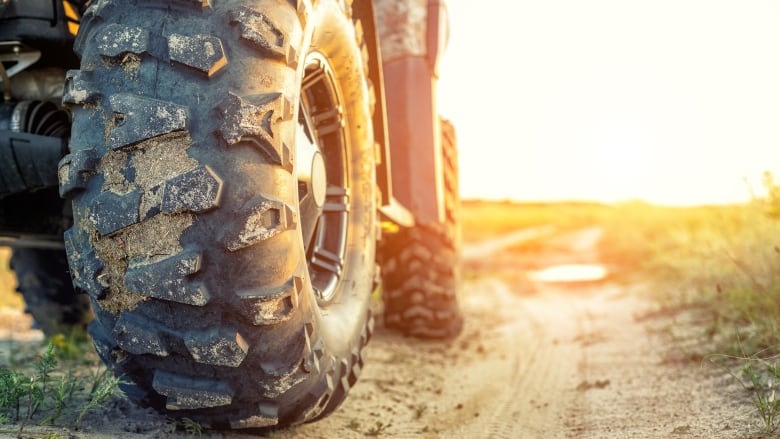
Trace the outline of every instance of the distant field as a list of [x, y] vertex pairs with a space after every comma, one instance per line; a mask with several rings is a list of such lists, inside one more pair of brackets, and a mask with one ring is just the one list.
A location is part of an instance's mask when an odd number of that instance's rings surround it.
[[602, 223], [615, 213], [615, 208], [609, 205], [594, 203], [565, 202], [561, 203], [531, 203], [499, 202], [472, 200], [463, 200], [461, 207], [461, 218], [464, 242], [474, 242], [523, 228], [545, 225], [551, 225], [561, 229], [570, 229]]
[[[594, 226], [601, 226], [606, 231], [599, 246], [602, 261], [609, 266], [618, 279], [647, 281], [659, 283], [675, 283], [675, 287], [658, 287], [659, 294], [673, 302], [692, 300], [719, 286], [756, 284], [747, 278], [760, 276], [763, 282], [773, 282], [774, 273], [780, 273], [780, 255], [775, 250], [775, 242], [780, 243], [780, 222], [767, 216], [767, 207], [760, 202], [740, 205], [722, 205], [691, 207], [667, 207], [638, 202], [630, 202], [607, 205], [594, 203], [525, 203], [465, 201], [462, 207], [462, 219], [464, 242], [474, 242], [520, 229], [548, 224], [561, 231]], [[544, 243], [544, 238], [517, 245], [512, 251], [531, 253]], [[745, 267], [752, 267], [750, 277], [745, 272]]]

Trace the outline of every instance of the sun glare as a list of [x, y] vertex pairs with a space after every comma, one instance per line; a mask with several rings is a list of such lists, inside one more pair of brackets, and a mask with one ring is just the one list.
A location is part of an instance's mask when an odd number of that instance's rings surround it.
[[780, 57], [773, 57], [780, 34], [775, 18], [780, 16], [780, 2], [714, 3], [703, 0], [643, 2], [562, 0], [547, 2], [488, 0], [481, 2], [450, 0], [451, 39], [441, 72], [439, 100], [442, 113], [453, 120], [459, 133], [462, 195], [467, 198], [530, 200], [587, 200], [611, 202], [632, 199], [675, 205], [740, 202], [751, 197], [745, 179], [757, 183], [764, 171], [780, 168], [780, 132], [775, 127], [780, 114]]
[[535, 281], [549, 283], [570, 283], [593, 282], [605, 279], [607, 276], [607, 271], [605, 267], [601, 265], [579, 264], [565, 264], [551, 267], [530, 273], [530, 278]]

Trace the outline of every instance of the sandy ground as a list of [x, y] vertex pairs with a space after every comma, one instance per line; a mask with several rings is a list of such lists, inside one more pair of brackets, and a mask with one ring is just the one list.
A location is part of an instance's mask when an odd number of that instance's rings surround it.
[[[463, 335], [451, 343], [427, 343], [404, 338], [380, 329], [367, 350], [367, 365], [359, 382], [338, 412], [319, 422], [268, 434], [275, 438], [360, 438], [368, 436], [423, 438], [666, 438], [670, 437], [715, 438], [758, 437], [757, 417], [731, 376], [717, 368], [674, 361], [665, 327], [672, 320], [652, 313], [652, 305], [640, 299], [635, 287], [620, 286], [607, 280], [563, 283], [533, 281], [532, 271], [554, 264], [599, 263], [595, 245], [602, 231], [595, 228], [552, 237], [545, 250], [529, 258], [501, 250], [512, 242], [466, 249], [469, 279], [463, 283], [462, 300], [467, 322]], [[144, 438], [168, 437], [165, 418], [122, 401], [114, 401], [107, 409], [89, 416], [82, 431], [56, 430], [61, 436], [91, 439], [115, 437]], [[209, 432], [202, 437], [246, 438], [248, 434]], [[48, 430], [28, 430], [41, 436]], [[520, 233], [521, 241], [535, 234]], [[502, 269], [513, 275], [494, 275]], [[12, 336], [25, 337], [18, 328]], [[7, 329], [0, 337], [11, 336]], [[3, 315], [4, 323], [13, 320]]]

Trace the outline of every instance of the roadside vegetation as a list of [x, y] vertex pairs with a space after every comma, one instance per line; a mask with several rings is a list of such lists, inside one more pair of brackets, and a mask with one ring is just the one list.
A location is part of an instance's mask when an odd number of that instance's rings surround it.
[[608, 261], [623, 267], [626, 278], [648, 282], [649, 294], [660, 304], [660, 312], [673, 317], [673, 323], [668, 330], [682, 359], [697, 365], [708, 365], [729, 372], [747, 393], [735, 397], [747, 396], [752, 400], [756, 414], [765, 434], [775, 437], [780, 431], [780, 392], [776, 392], [780, 383], [780, 188], [768, 173], [765, 182], [767, 196], [742, 205], [718, 206], [678, 209], [636, 205], [626, 210], [609, 225], [602, 244], [603, 252]]
[[[30, 324], [19, 314], [24, 305], [21, 296], [15, 292], [16, 280], [9, 266], [10, 249], [0, 247], [0, 319], [5, 319], [2, 326], [3, 334], [0, 338], [0, 437], [57, 439], [77, 436], [70, 432], [82, 430], [89, 416], [101, 416], [101, 411], [109, 410], [112, 405], [125, 398], [120, 388], [123, 378], [114, 376], [101, 362], [91, 342], [83, 329], [75, 329], [67, 334], [58, 334], [47, 339], [30, 337], [31, 332], [22, 327]], [[188, 418], [177, 419], [163, 418], [154, 422], [162, 437], [194, 438], [203, 435], [203, 428], [199, 423]], [[16, 328], [22, 331], [23, 335], [15, 333]]]
[[25, 430], [36, 429], [35, 435], [46, 433], [45, 437], [57, 437], [57, 428], [68, 427], [78, 430], [85, 416], [91, 412], [102, 407], [115, 397], [122, 396], [119, 388], [120, 380], [100, 365], [83, 332], [75, 332], [68, 336], [60, 334], [53, 337], [41, 348], [35, 343], [18, 342], [12, 339], [3, 340], [1, 349], [3, 354], [0, 364], [0, 436], [13, 434], [17, 437], [26, 437]]

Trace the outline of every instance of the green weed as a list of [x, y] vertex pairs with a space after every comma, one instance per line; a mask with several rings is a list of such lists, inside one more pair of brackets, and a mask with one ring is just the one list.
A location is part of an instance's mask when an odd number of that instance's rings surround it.
[[[69, 346], [74, 342], [67, 338], [53, 337], [44, 350], [36, 356], [31, 364], [21, 362], [0, 368], [0, 424], [18, 423], [18, 433], [21, 434], [26, 426], [33, 422], [42, 425], [53, 425], [64, 421], [68, 425], [78, 428], [86, 414], [105, 404], [112, 398], [121, 395], [119, 388], [120, 380], [103, 369], [88, 373], [83, 372], [85, 359], [72, 359], [73, 352], [85, 350], [85, 347]], [[93, 353], [91, 361], [95, 361]]]
[[119, 378], [113, 375], [107, 368], [98, 377], [93, 383], [92, 388], [90, 392], [88, 401], [82, 407], [74, 424], [75, 429], [79, 429], [83, 418], [87, 413], [103, 405], [114, 397], [122, 394], [119, 386], [122, 382]]
[[391, 426], [391, 424], [386, 424], [380, 421], [377, 421], [374, 426], [370, 427], [364, 434], [368, 436], [374, 437], [379, 436], [386, 432]]
[[50, 415], [45, 418], [41, 421], [41, 424], [53, 424], [59, 420], [62, 415], [63, 411], [68, 403], [72, 398], [77, 387], [78, 383], [70, 370], [65, 375], [60, 376], [57, 387], [54, 390], [53, 397], [53, 408]]
[[166, 422], [161, 431], [167, 436], [171, 436], [177, 431], [183, 431], [187, 433], [190, 438], [202, 436], [203, 432], [203, 428], [200, 423], [189, 418], [175, 418], [167, 417]]
[[743, 387], [751, 393], [753, 403], [757, 410], [764, 428], [767, 433], [772, 433], [776, 431], [778, 427], [778, 421], [780, 417], [780, 394], [776, 394], [780, 378], [780, 368], [775, 364], [768, 363], [760, 360], [746, 360], [741, 369], [743, 380], [739, 380]]
[[356, 431], [360, 431], [360, 424], [357, 420], [353, 419], [352, 419], [347, 423], [346, 427], [351, 430]]
[[190, 437], [201, 436], [203, 432], [203, 427], [198, 422], [188, 418], [182, 418], [178, 421], [181, 427]]
[[414, 407], [414, 419], [418, 420], [423, 417], [423, 416], [426, 412], [428, 408], [427, 405], [423, 404], [419, 404]]

